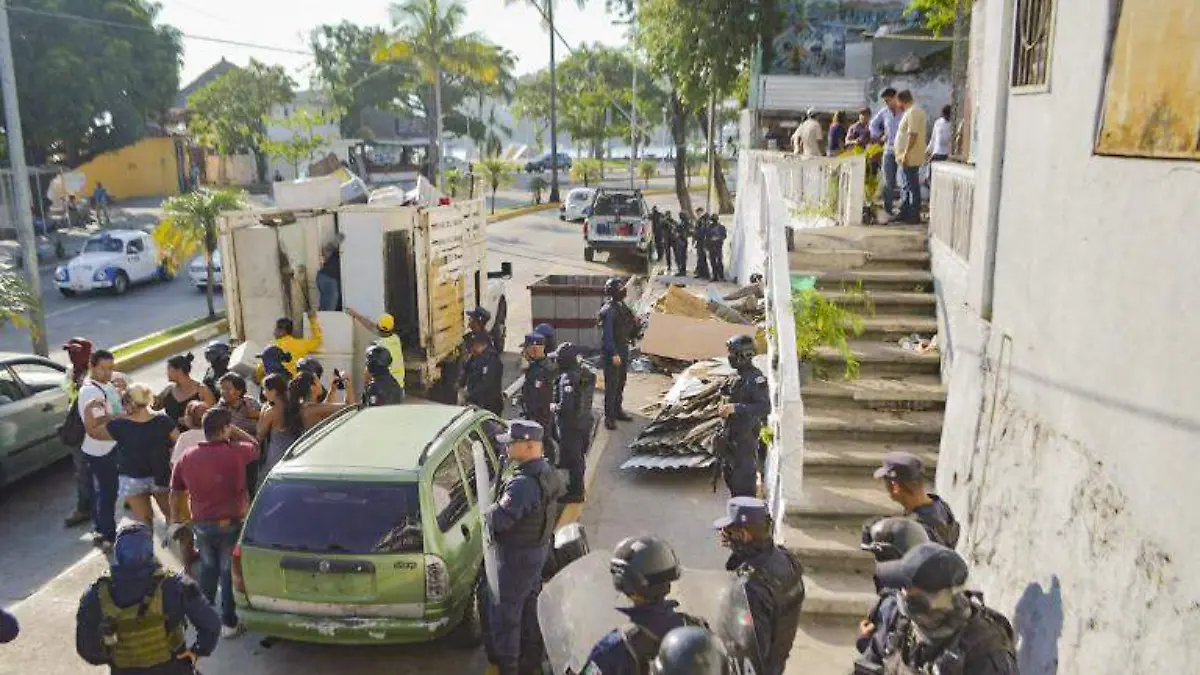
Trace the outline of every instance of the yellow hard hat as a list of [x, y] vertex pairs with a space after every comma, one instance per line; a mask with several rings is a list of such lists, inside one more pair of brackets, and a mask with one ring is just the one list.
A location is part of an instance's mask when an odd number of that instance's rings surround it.
[[391, 332], [394, 330], [395, 324], [395, 319], [390, 313], [384, 313], [379, 316], [376, 322], [377, 328], [382, 331]]

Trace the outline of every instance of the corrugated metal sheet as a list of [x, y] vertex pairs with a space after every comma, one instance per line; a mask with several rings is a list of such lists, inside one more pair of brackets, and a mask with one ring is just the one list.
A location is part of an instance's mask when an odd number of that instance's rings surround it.
[[632, 457], [621, 465], [621, 469], [625, 470], [632, 469], [657, 470], [678, 470], [701, 469], [709, 468], [717, 461], [711, 454], [690, 454], [688, 455], [658, 456], [642, 455]]
[[811, 107], [821, 111], [852, 110], [864, 107], [867, 103], [867, 81], [862, 79], [818, 77], [787, 75], [770, 75], [763, 78], [763, 92], [761, 109], [771, 111], [791, 111], [802, 112]]

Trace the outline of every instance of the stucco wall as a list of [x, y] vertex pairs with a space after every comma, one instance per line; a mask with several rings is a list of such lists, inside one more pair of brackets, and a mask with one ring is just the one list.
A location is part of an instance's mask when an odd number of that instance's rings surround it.
[[107, 192], [116, 200], [144, 197], [176, 195], [179, 191], [179, 174], [174, 138], [160, 137], [146, 137], [131, 145], [98, 156], [74, 169], [86, 175], [87, 181], [81, 194], [93, 195], [97, 182], [103, 183]]
[[[937, 485], [967, 521], [961, 549], [973, 565], [973, 582], [1017, 624], [1022, 675], [1196, 672], [1200, 659], [1200, 513], [1194, 505], [1195, 465], [1200, 441], [1200, 354], [1195, 347], [1200, 318], [1191, 308], [1200, 279], [1200, 231], [1191, 226], [1200, 185], [1200, 163], [1101, 158], [1091, 154], [1111, 21], [1108, 4], [1058, 2], [1049, 93], [1010, 96], [1004, 147], [996, 147], [992, 124], [1005, 73], [998, 70], [1007, 49], [1003, 0], [981, 2], [984, 22], [977, 177], [973, 245], [965, 288], [964, 330], [958, 330]], [[999, 186], [994, 308], [990, 323], [980, 318], [985, 301], [987, 198]], [[988, 163], [993, 151], [1004, 153], [1001, 176]]]

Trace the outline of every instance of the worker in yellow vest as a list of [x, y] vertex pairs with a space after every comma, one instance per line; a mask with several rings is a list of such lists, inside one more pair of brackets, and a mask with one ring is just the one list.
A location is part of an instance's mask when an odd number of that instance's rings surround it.
[[346, 306], [345, 311], [362, 326], [375, 332], [379, 337], [376, 342], [386, 348], [392, 357], [390, 372], [400, 386], [404, 388], [405, 380], [405, 370], [402, 340], [395, 334], [395, 318], [390, 313], [382, 313], [373, 323], [363, 315], [352, 308]]

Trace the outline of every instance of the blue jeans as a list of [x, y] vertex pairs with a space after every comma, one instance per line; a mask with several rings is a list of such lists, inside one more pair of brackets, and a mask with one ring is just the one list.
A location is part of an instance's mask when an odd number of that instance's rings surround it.
[[922, 198], [920, 180], [920, 166], [912, 167], [904, 166], [902, 170], [902, 199], [899, 216], [902, 221], [919, 222]]
[[316, 282], [319, 294], [319, 311], [336, 311], [339, 305], [340, 293], [340, 285], [338, 281], [330, 276], [320, 272], [316, 276]]
[[115, 541], [116, 529], [115, 511], [118, 492], [118, 476], [115, 451], [103, 456], [84, 455], [88, 474], [93, 486], [93, 494], [91, 511], [96, 532], [109, 542]]
[[193, 529], [195, 543], [200, 559], [200, 577], [199, 581], [202, 593], [210, 604], [215, 604], [218, 587], [218, 582], [220, 587], [220, 607], [222, 623], [226, 626], [236, 626], [239, 622], [236, 614], [232, 580], [232, 554], [240, 533], [240, 523], [225, 525], [209, 522], [193, 522]]
[[891, 214], [893, 205], [897, 191], [897, 181], [898, 165], [894, 152], [885, 152], [883, 156], [882, 166], [884, 183], [883, 196], [884, 210]]

